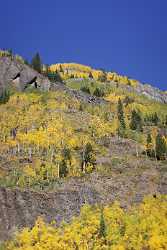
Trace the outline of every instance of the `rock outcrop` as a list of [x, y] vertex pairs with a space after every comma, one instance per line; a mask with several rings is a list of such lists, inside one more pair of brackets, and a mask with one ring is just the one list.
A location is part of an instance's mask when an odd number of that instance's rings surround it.
[[101, 98], [99, 98], [95, 96], [93, 96], [89, 94], [79, 90], [76, 90], [72, 89], [65, 85], [61, 83], [57, 82], [51, 84], [51, 90], [54, 91], [63, 91], [69, 95], [73, 98], [75, 98], [79, 100], [80, 102], [93, 104], [97, 105], [108, 104], [109, 102]]
[[50, 87], [50, 81], [45, 77], [40, 74], [25, 64], [20, 62], [14, 58], [8, 57], [0, 57], [0, 91], [1, 91], [7, 86], [13, 86], [19, 90], [24, 90], [25, 86], [30, 82], [36, 77], [37, 78], [36, 80], [40, 89], [46, 91], [48, 91]]
[[7, 239], [9, 235], [11, 235], [20, 228], [27, 226], [32, 226], [39, 215], [49, 222], [55, 219], [59, 224], [64, 218], [67, 222], [73, 216], [78, 214], [82, 205], [85, 203], [85, 198], [88, 203], [92, 204], [100, 201], [98, 195], [95, 191], [85, 187], [81, 187], [80, 191], [70, 190], [63, 190], [58, 192], [50, 193], [39, 193], [31, 191], [21, 191], [17, 189], [13, 190], [0, 187], [0, 240]]
[[135, 173], [131, 174], [127, 173], [124, 175], [116, 172], [111, 175], [106, 176], [95, 173], [82, 179], [80, 178], [72, 178], [64, 183], [63, 182], [58, 190], [51, 192], [37, 192], [30, 190], [23, 191], [18, 189], [0, 188], [0, 240], [4, 240], [10, 237], [18, 230], [26, 226], [30, 227], [34, 225], [35, 220], [39, 217], [43, 217], [45, 221], [50, 222], [54, 220], [59, 224], [62, 220], [69, 221], [74, 216], [79, 214], [81, 208], [85, 203], [92, 204], [102, 203], [107, 204], [117, 200], [119, 201], [122, 207], [126, 208], [133, 203], [141, 202], [144, 196], [158, 193], [160, 185], [157, 180], [158, 178], [158, 172], [154, 169], [151, 173], [150, 170], [145, 170], [139, 174]]
[[[141, 83], [142, 82], [137, 82], [137, 85], [134, 87], [128, 85], [122, 84], [118, 85], [123, 89], [124, 89], [129, 92], [133, 92], [137, 94], [138, 95], [143, 95], [150, 99], [151, 101], [151, 99], [155, 101], [163, 103], [167, 103], [167, 96], [166, 92], [161, 91], [161, 90], [150, 85]], [[111, 82], [111, 83], [115, 88], [117, 85], [117, 83], [115, 82]]]
[[167, 94], [164, 92], [163, 92], [157, 88], [154, 87], [150, 85], [146, 84], [139, 83], [137, 87], [136, 86], [136, 91], [138, 94], [142, 94], [148, 97], [149, 98], [159, 102], [166, 103], [167, 103]]

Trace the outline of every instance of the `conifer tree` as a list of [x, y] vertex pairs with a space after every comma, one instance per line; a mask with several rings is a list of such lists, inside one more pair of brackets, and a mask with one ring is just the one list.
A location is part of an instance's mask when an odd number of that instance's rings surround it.
[[152, 156], [153, 151], [152, 148], [152, 138], [150, 132], [147, 136], [147, 143], [146, 147], [147, 147], [146, 151], [148, 156]]
[[2, 92], [0, 96], [0, 104], [5, 104], [7, 101], [8, 103], [8, 101], [10, 97], [10, 92], [6, 89], [3, 91]]
[[25, 58], [24, 63], [29, 66], [29, 63], [27, 59], [26, 60]]
[[54, 75], [54, 81], [57, 82], [63, 83], [63, 81], [59, 73], [57, 71]]
[[62, 65], [60, 63], [59, 70], [60, 72], [64, 73], [64, 71]]
[[93, 76], [91, 71], [89, 74], [89, 78], [92, 78], [93, 80]]
[[98, 80], [99, 81], [103, 82], [107, 81], [107, 75], [105, 71], [103, 70], [102, 69], [102, 74], [99, 75]]
[[148, 146], [151, 142], [152, 144], [152, 138], [150, 132], [147, 136], [147, 144]]
[[124, 116], [123, 105], [120, 98], [119, 97], [117, 109], [118, 122], [119, 120], [118, 134], [119, 136], [123, 136], [124, 134], [124, 130], [125, 132], [126, 126]]
[[156, 112], [153, 114], [152, 121], [155, 125], [158, 125], [159, 119], [159, 118]]
[[98, 87], [97, 87], [94, 92], [93, 95], [97, 96], [98, 97], [103, 97], [104, 95], [104, 91]]
[[135, 110], [133, 110], [132, 113], [130, 125], [130, 128], [133, 130], [137, 130], [142, 132], [143, 130], [142, 123], [142, 119], [140, 115], [140, 113]]
[[71, 150], [68, 148], [64, 148], [63, 151], [63, 156], [65, 161], [67, 161], [71, 162], [72, 157], [71, 154]]
[[91, 93], [89, 87], [87, 86], [82, 86], [81, 88], [81, 92], [82, 91], [89, 94]]
[[85, 172], [86, 168], [86, 167], [89, 163], [93, 165], [94, 167], [96, 162], [96, 161], [92, 146], [90, 143], [87, 143], [84, 149], [83, 148], [82, 157], [82, 172]]
[[35, 70], [40, 73], [41, 73], [42, 68], [42, 64], [41, 59], [39, 53], [36, 53], [33, 58], [31, 64], [34, 70]]
[[105, 239], [106, 235], [106, 226], [104, 218], [103, 209], [101, 209], [100, 220], [100, 221], [99, 236], [102, 237], [104, 237]]
[[167, 128], [167, 114], [165, 117], [165, 125]]
[[62, 177], [66, 177], [68, 173], [68, 168], [67, 163], [65, 159], [63, 159], [60, 165], [59, 173], [60, 179]]
[[156, 136], [156, 144], [155, 146], [156, 156], [158, 160], [164, 160], [166, 157], [167, 151], [167, 147], [165, 139], [159, 134]]

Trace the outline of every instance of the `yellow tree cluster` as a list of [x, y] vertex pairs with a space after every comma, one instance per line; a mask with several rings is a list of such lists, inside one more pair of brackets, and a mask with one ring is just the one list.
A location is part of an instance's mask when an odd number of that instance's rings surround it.
[[[112, 122], [106, 121], [97, 114], [102, 114], [102, 109], [94, 110], [94, 114], [81, 112], [79, 111], [80, 107], [79, 101], [74, 98], [72, 100], [68, 95], [61, 91], [57, 92], [43, 93], [17, 93], [11, 96], [7, 104], [0, 105], [0, 150], [1, 154], [7, 155], [10, 160], [15, 157], [15, 161], [18, 162], [20, 158], [30, 159], [32, 163], [22, 166], [18, 164], [21, 169], [21, 174], [17, 182], [18, 186], [30, 185], [35, 182], [46, 179], [49, 180], [59, 176], [59, 170], [63, 159], [62, 154], [62, 150], [67, 147], [71, 152], [71, 158], [69, 162], [67, 159], [66, 163], [68, 170], [68, 176], [77, 176], [81, 174], [81, 153], [87, 143], [91, 143], [93, 147], [97, 148], [96, 141], [102, 137], [111, 135], [115, 133], [117, 129], [115, 120]], [[40, 159], [38, 168], [34, 163], [34, 159]]]
[[[101, 70], [96, 70], [88, 66], [82, 65], [83, 64], [71, 63], [61, 63], [63, 64], [57, 63], [59, 64], [54, 64], [49, 67], [49, 70], [52, 72], [58, 71], [63, 79], [67, 79], [72, 75], [77, 78], [88, 78], [90, 75], [91, 74], [94, 79], [97, 80], [103, 75], [103, 71]], [[114, 72], [106, 72], [106, 80], [108, 81], [112, 81], [121, 83], [126, 85], [130, 85], [135, 87], [137, 85], [137, 81], [133, 79], [130, 79], [126, 76], [122, 76]]]
[[[74, 218], [70, 224], [62, 223], [58, 228], [54, 226], [55, 221], [48, 225], [40, 218], [36, 221], [35, 225], [32, 229], [28, 228], [23, 229], [22, 232], [18, 233], [13, 241], [7, 243], [6, 248], [8, 250], [63, 250], [67, 249], [72, 250], [76, 249], [81, 250], [91, 249], [94, 250], [110, 249], [115, 250], [125, 250], [132, 249], [139, 250], [143, 249], [154, 250], [158, 250], [167, 249], [167, 196], [157, 196], [156, 198], [150, 197], [145, 198], [141, 204], [126, 211], [120, 208], [119, 204], [116, 201], [113, 205], [106, 206], [102, 209], [96, 206], [92, 207], [87, 205], [82, 208], [81, 213], [79, 217]], [[103, 212], [103, 223], [101, 220], [101, 215]]]

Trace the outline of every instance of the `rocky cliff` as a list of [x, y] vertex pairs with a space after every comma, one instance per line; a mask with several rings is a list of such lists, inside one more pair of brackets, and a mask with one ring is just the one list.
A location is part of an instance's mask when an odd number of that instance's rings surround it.
[[0, 91], [1, 91], [8, 85], [15, 86], [17, 89], [22, 90], [23, 90], [26, 85], [27, 84], [35, 78], [37, 78], [37, 80], [36, 80], [41, 90], [49, 90], [50, 86], [50, 81], [46, 78], [25, 64], [20, 62], [13, 57], [14, 58], [8, 57], [0, 57]]

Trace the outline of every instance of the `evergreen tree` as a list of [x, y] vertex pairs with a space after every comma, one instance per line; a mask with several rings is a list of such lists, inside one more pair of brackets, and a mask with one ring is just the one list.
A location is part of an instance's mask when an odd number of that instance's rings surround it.
[[68, 172], [68, 168], [67, 163], [65, 159], [63, 159], [60, 165], [59, 172], [59, 176], [60, 178], [65, 177], [67, 176]]
[[91, 71], [89, 74], [89, 78], [93, 79], [93, 76]]
[[62, 157], [63, 159], [60, 165], [59, 172], [59, 176], [61, 177], [65, 177], [68, 175], [69, 169], [68, 171], [68, 166], [71, 165], [71, 161], [72, 157], [71, 155], [71, 151], [70, 149], [65, 147], [62, 151]]
[[167, 114], [165, 117], [165, 125], [167, 128]]
[[153, 155], [152, 142], [152, 138], [150, 132], [147, 136], [147, 146], [146, 144], [147, 150], [146, 148], [147, 155], [151, 157]]
[[3, 91], [2, 92], [0, 95], [0, 104], [4, 104], [7, 103], [10, 97], [10, 92], [6, 89]]
[[129, 104], [130, 104], [134, 102], [134, 99], [132, 97], [126, 96], [124, 100], [123, 101], [125, 105], [126, 108]]
[[156, 112], [155, 112], [152, 117], [152, 121], [155, 125], [159, 125], [158, 124], [160, 120]]
[[151, 142], [152, 144], [152, 138], [150, 132], [147, 136], [147, 144], [148, 146]]
[[60, 75], [57, 70], [54, 72], [50, 72], [48, 71], [47, 75], [50, 81], [52, 82], [56, 82], [63, 83], [63, 81]]
[[135, 110], [133, 110], [132, 113], [130, 125], [130, 128], [133, 130], [137, 130], [142, 132], [143, 130], [142, 123], [142, 119], [140, 115], [140, 113]]
[[64, 73], [64, 71], [61, 64], [60, 63], [59, 70], [60, 72]]
[[155, 149], [156, 153], [156, 156], [158, 160], [164, 160], [166, 157], [167, 151], [167, 147], [165, 139], [159, 134], [156, 136], [156, 145]]
[[13, 57], [11, 56], [13, 56], [13, 52], [12, 49], [8, 49], [8, 52], [9, 56]]
[[40, 73], [41, 73], [42, 68], [42, 64], [41, 59], [39, 53], [36, 53], [32, 60], [31, 64], [34, 70], [35, 70]]
[[117, 108], [118, 122], [119, 120], [118, 134], [119, 136], [123, 136], [124, 134], [124, 130], [125, 132], [126, 126], [124, 116], [123, 105], [120, 98], [119, 97]]
[[97, 96], [98, 97], [103, 97], [104, 95], [104, 91], [100, 88], [97, 87], [94, 92], [93, 95]]
[[71, 154], [71, 150], [68, 148], [64, 148], [63, 151], [63, 156], [65, 161], [67, 161], [71, 162], [72, 157]]
[[24, 63], [29, 66], [29, 63], [27, 59], [26, 60], [25, 58]]
[[105, 82], [107, 81], [107, 75], [105, 71], [103, 70], [101, 74], [99, 75], [98, 80], [98, 81]]
[[95, 156], [93, 150], [92, 145], [89, 143], [88, 142], [83, 150], [82, 155], [82, 171], [85, 172], [86, 168], [86, 167], [89, 163], [93, 165], [94, 167], [96, 163], [96, 161]]
[[106, 235], [106, 226], [104, 218], [103, 209], [101, 209], [100, 222], [99, 235], [100, 237], [104, 237], [105, 239]]
[[81, 86], [81, 91], [85, 92], [86, 93], [90, 94], [90, 90], [88, 86], [83, 86], [82, 88]]
[[63, 83], [63, 81], [59, 73], [58, 72], [54, 74], [54, 81], [57, 82]]

